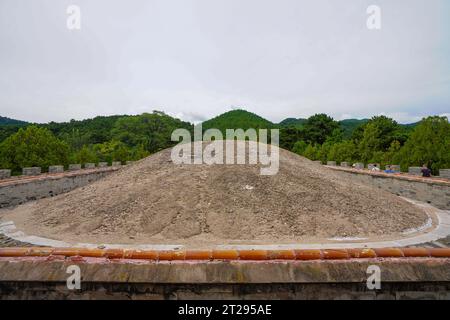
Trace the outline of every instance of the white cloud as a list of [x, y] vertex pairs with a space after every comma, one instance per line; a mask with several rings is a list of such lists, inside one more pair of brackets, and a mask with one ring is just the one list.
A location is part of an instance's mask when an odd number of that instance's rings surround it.
[[158, 109], [194, 122], [217, 115], [236, 106], [244, 107], [273, 121], [279, 121], [286, 117], [306, 117], [322, 111], [340, 120], [344, 117], [367, 118], [383, 112], [401, 122], [412, 122], [424, 115], [447, 113], [450, 108], [450, 40], [445, 12], [450, 8], [445, 0], [428, 1], [418, 0], [376, 1], [382, 10], [382, 30], [376, 31], [366, 29], [367, 7], [373, 1], [363, 0], [340, 2], [333, 0], [302, 1], [298, 0], [219, 0], [215, 1], [197, 0], [135, 0], [127, 3], [117, 0], [77, 0], [82, 16], [82, 29], [71, 33], [66, 28], [65, 11], [69, 1], [38, 0], [25, 2], [9, 1], [0, 3], [0, 107], [0, 115], [37, 122], [80, 119], [102, 114], [134, 114]]

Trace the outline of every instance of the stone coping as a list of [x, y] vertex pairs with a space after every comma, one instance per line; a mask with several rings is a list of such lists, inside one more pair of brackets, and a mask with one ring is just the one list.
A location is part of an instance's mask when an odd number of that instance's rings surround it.
[[450, 186], [450, 179], [439, 177], [424, 177], [412, 175], [405, 173], [388, 173], [381, 171], [371, 171], [367, 169], [357, 169], [344, 167], [323, 165], [326, 167], [333, 170], [342, 171], [359, 174], [363, 174], [385, 178], [391, 178], [410, 181], [426, 183], [431, 184], [438, 184], [448, 186]]
[[220, 260], [251, 260], [255, 261], [266, 260], [340, 260], [386, 258], [450, 258], [450, 248], [422, 248], [418, 247], [410, 248], [363, 248], [341, 249], [309, 249], [287, 250], [209, 250], [150, 250], [128, 249], [107, 249], [73, 248], [31, 247], [9, 247], [5, 248], [0, 248], [0, 257], [5, 258], [20, 257], [24, 258], [39, 257], [47, 257], [46, 261], [59, 260], [73, 257], [75, 262], [77, 259], [81, 261], [85, 258], [103, 258], [110, 261], [115, 259], [124, 260], [180, 261], [191, 260], [205, 260], [209, 261]]
[[66, 171], [62, 173], [46, 173], [34, 176], [18, 176], [0, 180], [0, 187], [20, 184], [24, 184], [35, 181], [44, 180], [60, 179], [66, 177], [71, 177], [75, 176], [86, 175], [98, 172], [105, 172], [116, 171], [120, 169], [120, 167], [101, 167], [99, 168], [87, 169], [83, 169], [75, 171]]
[[[365, 289], [369, 267], [376, 266], [380, 267], [382, 284], [387, 282], [404, 283], [422, 282], [429, 283], [436, 282], [441, 283], [450, 281], [450, 261], [448, 249], [433, 249], [425, 252], [419, 249], [404, 251], [397, 249], [386, 249], [379, 251], [374, 250], [365, 251], [364, 254], [381, 256], [376, 258], [346, 258], [352, 251], [321, 251], [313, 252], [299, 251], [294, 253], [297, 260], [287, 260], [286, 254], [279, 255], [276, 260], [256, 260], [268, 257], [263, 252], [239, 252], [239, 260], [230, 259], [227, 252], [212, 253], [216, 260], [199, 260], [200, 255], [185, 252], [184, 260], [169, 260], [170, 255], [160, 253], [157, 261], [150, 256], [145, 259], [141, 252], [134, 255], [140, 259], [120, 258], [123, 252], [110, 252], [109, 257], [84, 257], [79, 255], [68, 257], [64, 255], [4, 257], [0, 257], [0, 282], [20, 282], [61, 283], [65, 284], [69, 276], [68, 268], [78, 265], [83, 283], [119, 283], [130, 284], [134, 283], [173, 284], [185, 283], [190, 285], [207, 284], [232, 284], [265, 283], [273, 284], [288, 283], [360, 283]], [[401, 254], [404, 255], [409, 253], [421, 257], [397, 257]], [[321, 259], [311, 260], [320, 253]], [[422, 257], [428, 253], [431, 257]], [[184, 256], [176, 255], [177, 259]]]

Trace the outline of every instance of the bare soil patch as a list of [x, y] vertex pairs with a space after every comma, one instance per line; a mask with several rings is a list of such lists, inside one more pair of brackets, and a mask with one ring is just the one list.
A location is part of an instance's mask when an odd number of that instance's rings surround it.
[[18, 228], [30, 234], [71, 242], [114, 243], [168, 243], [204, 245], [247, 242], [252, 243], [277, 243], [315, 241], [336, 237], [357, 237], [370, 238], [391, 237], [405, 230], [426, 224], [428, 217], [422, 210], [393, 194], [356, 182], [322, 166], [288, 151], [280, 149], [280, 166], [278, 174], [271, 176], [260, 176], [260, 165], [175, 165], [170, 158], [171, 149], [166, 149], [125, 168], [89, 185], [67, 193], [25, 204], [7, 212], [1, 220], [13, 220]]

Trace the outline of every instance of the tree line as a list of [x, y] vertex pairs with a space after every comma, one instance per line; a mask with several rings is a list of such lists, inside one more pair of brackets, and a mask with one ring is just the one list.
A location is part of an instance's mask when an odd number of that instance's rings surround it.
[[67, 165], [73, 163], [91, 163], [136, 160], [146, 157], [150, 154], [172, 146], [171, 135], [174, 130], [178, 128], [192, 129], [192, 125], [158, 111], [152, 113], [146, 113], [136, 116], [121, 116], [97, 117], [93, 119], [78, 121], [73, 120], [66, 123], [50, 123], [42, 125], [33, 124], [25, 126], [12, 128], [7, 126], [2, 127], [4, 132], [15, 131], [0, 143], [0, 168], [12, 169], [13, 173], [20, 173], [23, 167], [39, 166], [44, 170], [51, 165]]
[[[387, 164], [399, 164], [404, 172], [410, 166], [428, 165], [435, 174], [442, 168], [450, 168], [450, 125], [446, 117], [433, 116], [425, 118], [414, 126], [401, 125], [392, 119], [385, 116], [376, 116], [366, 121], [348, 120], [344, 125], [325, 114], [317, 114], [305, 119], [290, 119], [279, 124], [275, 124], [245, 110], [233, 110], [203, 123], [203, 130], [214, 127], [221, 129], [280, 128], [280, 146], [312, 160], [347, 162], [379, 163], [383, 166]], [[73, 120], [65, 123], [31, 124], [14, 124], [0, 126], [0, 168], [8, 168], [19, 174], [22, 167], [39, 166], [45, 170], [50, 165], [78, 163], [137, 160], [174, 145], [170, 138], [174, 129], [183, 128], [193, 130], [192, 124], [169, 116], [160, 111], [134, 116], [124, 115], [101, 117], [79, 121]]]
[[450, 168], [450, 125], [446, 117], [432, 116], [425, 118], [414, 127], [402, 126], [392, 119], [385, 116], [375, 116], [365, 123], [355, 128], [349, 138], [344, 138], [343, 131], [332, 118], [324, 114], [316, 114], [308, 119], [302, 128], [296, 130], [297, 139], [291, 150], [296, 153], [312, 160], [346, 162], [380, 163], [382, 167], [388, 164], [399, 164], [402, 171], [406, 171], [411, 166], [421, 166], [425, 163], [436, 175], [439, 169]]

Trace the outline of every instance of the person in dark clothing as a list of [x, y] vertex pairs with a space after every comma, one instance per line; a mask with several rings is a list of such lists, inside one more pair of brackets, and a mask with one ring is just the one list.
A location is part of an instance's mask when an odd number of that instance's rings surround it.
[[422, 167], [421, 172], [422, 172], [422, 176], [425, 177], [431, 177], [431, 171], [427, 166], [425, 163]]

